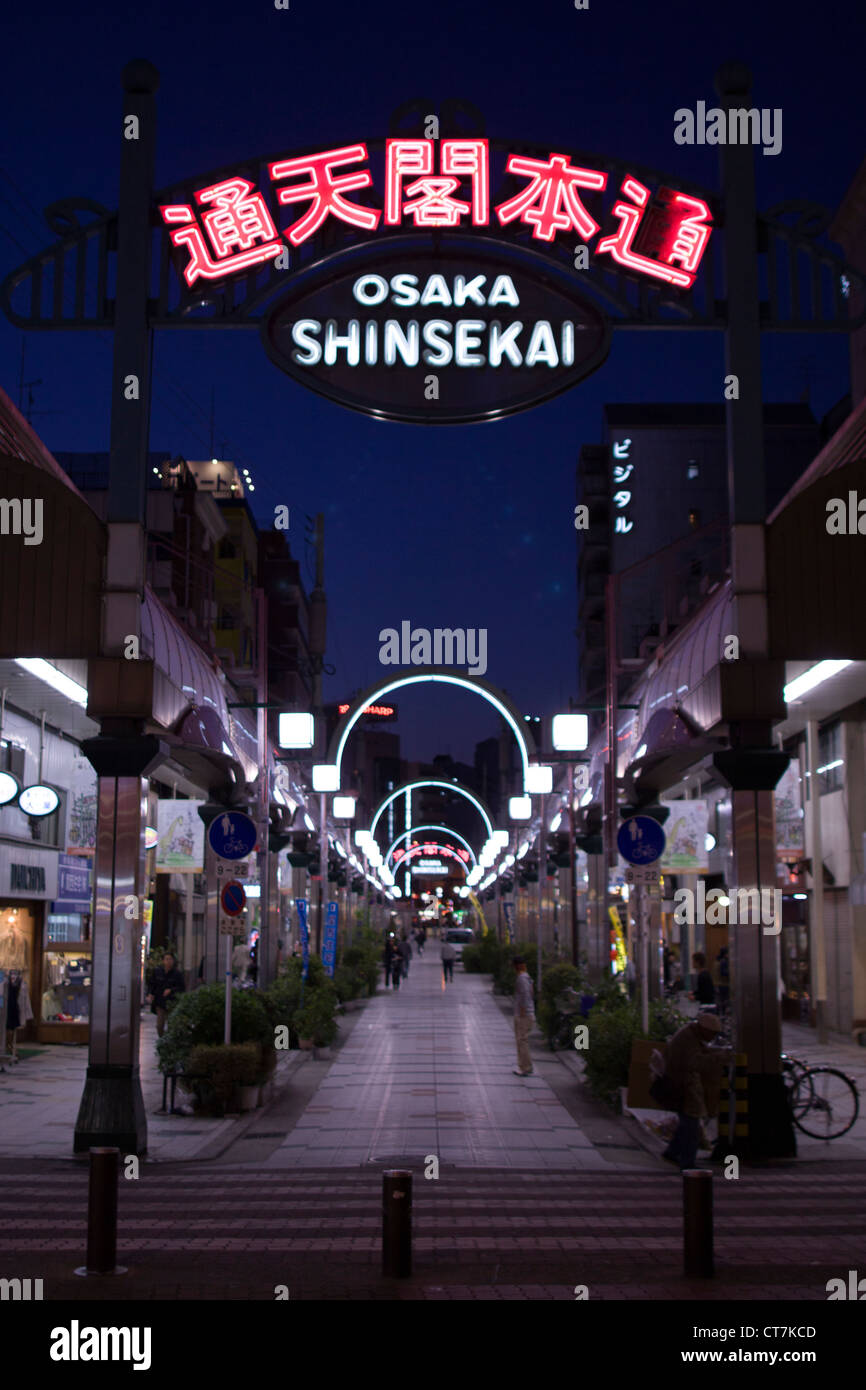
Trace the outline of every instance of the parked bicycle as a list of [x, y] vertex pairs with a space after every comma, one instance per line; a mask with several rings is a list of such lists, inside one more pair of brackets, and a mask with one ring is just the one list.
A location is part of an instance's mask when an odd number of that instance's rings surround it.
[[[823, 1065], [810, 1065], [783, 1052], [781, 1056], [782, 1072], [793, 1122], [807, 1136], [829, 1141], [845, 1134], [852, 1128], [859, 1115], [859, 1092], [853, 1079], [836, 1068]], [[729, 1048], [733, 1045], [730, 1018], [724, 1020], [719, 1042]]]
[[811, 1137], [828, 1140], [840, 1137], [849, 1131], [857, 1120], [859, 1112], [859, 1092], [853, 1079], [835, 1068], [822, 1065], [812, 1066], [782, 1053], [782, 1073], [794, 1122], [801, 1131]]

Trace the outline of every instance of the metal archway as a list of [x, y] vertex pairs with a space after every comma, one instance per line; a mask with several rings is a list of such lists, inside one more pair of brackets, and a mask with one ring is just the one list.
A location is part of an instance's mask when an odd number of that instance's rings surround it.
[[492, 819], [488, 810], [477, 796], [456, 782], [450, 782], [439, 779], [417, 779], [394, 790], [382, 801], [374, 814], [370, 827], [370, 833], [375, 836], [376, 827], [381, 816], [390, 804], [400, 796], [417, 788], [425, 786], [437, 786], [463, 796], [475, 806], [484, 821], [488, 837], [492, 836], [494, 828]]
[[451, 667], [427, 667], [422, 671], [412, 668], [403, 668], [393, 679], [376, 683], [357, 696], [335, 729], [328, 746], [327, 762], [337, 768], [338, 779], [343, 755], [348, 738], [367, 706], [398, 689], [415, 684], [440, 682], [457, 686], [482, 697], [505, 719], [515, 736], [521, 756], [525, 784], [530, 762], [538, 757], [532, 734], [526, 728], [517, 708], [506, 694], [480, 677], [471, 677]]

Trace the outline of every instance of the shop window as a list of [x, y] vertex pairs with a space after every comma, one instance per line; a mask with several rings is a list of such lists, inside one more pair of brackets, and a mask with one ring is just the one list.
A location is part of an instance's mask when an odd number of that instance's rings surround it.
[[48, 913], [46, 923], [46, 943], [77, 943], [85, 940], [85, 916], [81, 914], [66, 914]]
[[844, 761], [842, 755], [842, 721], [838, 721], [820, 730], [818, 740], [818, 766], [816, 770], [818, 776], [821, 795], [842, 789], [844, 782]]
[[40, 1016], [41, 1022], [46, 1024], [67, 1023], [89, 1023], [92, 977], [92, 949], [73, 946], [66, 946], [46, 951], [43, 958], [41, 1011]]

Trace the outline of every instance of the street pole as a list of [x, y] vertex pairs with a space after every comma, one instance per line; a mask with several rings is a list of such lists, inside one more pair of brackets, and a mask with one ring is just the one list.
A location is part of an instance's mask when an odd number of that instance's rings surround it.
[[537, 973], [536, 990], [538, 999], [541, 999], [542, 969], [542, 901], [543, 885], [546, 880], [546, 851], [545, 810], [546, 798], [543, 793], [540, 798], [540, 812], [541, 816], [539, 834], [538, 873], [537, 914]]
[[231, 1041], [232, 993], [232, 958], [233, 938], [230, 934], [225, 936], [225, 1002], [224, 1025], [224, 1042], [227, 1046]]
[[818, 1043], [827, 1044], [826, 1021], [827, 969], [824, 917], [823, 853], [819, 779], [816, 770], [818, 763], [818, 722], [810, 718], [807, 724], [807, 771], [809, 791], [810, 835], [812, 866], [812, 894], [810, 920], [810, 959], [812, 996], [815, 1002]]
[[569, 847], [571, 914], [571, 945], [572, 963], [577, 967], [579, 959], [579, 927], [577, 894], [578, 882], [576, 860], [575, 831], [575, 777], [576, 763], [568, 763], [569, 805]]

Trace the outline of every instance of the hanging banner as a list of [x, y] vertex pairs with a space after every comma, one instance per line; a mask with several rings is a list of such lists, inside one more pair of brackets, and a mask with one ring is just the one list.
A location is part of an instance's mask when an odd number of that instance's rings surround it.
[[304, 898], [295, 900], [299, 921], [299, 933], [302, 949], [302, 979], [306, 980], [309, 968], [309, 941], [307, 917], [308, 901]]
[[96, 849], [96, 836], [98, 793], [97, 777], [94, 768], [84, 756], [73, 756], [68, 799], [67, 838], [66, 851], [68, 855], [80, 855], [91, 854]]
[[664, 826], [666, 845], [658, 866], [663, 872], [705, 871], [709, 868], [706, 841], [708, 827], [708, 808], [706, 800], [678, 800], [660, 803], [670, 809], [670, 814]]
[[204, 825], [198, 814], [198, 808], [205, 803], [198, 800], [163, 799], [157, 803], [157, 821], [156, 872], [179, 872], [202, 873], [204, 865]]
[[801, 784], [799, 760], [793, 759], [777, 785], [774, 796], [776, 831], [776, 852], [779, 858], [794, 860], [802, 859], [805, 854], [805, 825], [801, 794]]
[[502, 907], [506, 925], [507, 942], [510, 944], [513, 940], [514, 906], [513, 902], [503, 902]]
[[486, 935], [489, 930], [481, 905], [477, 897], [472, 890], [469, 890], [469, 898], [478, 915], [482, 926], [482, 935]]
[[338, 902], [330, 901], [327, 906], [322, 958], [326, 973], [333, 978], [336, 960], [338, 925]]

